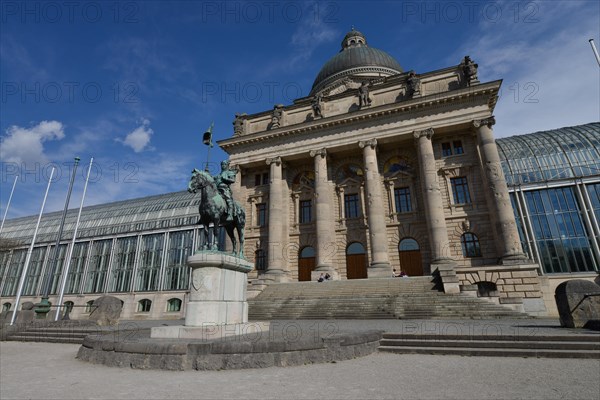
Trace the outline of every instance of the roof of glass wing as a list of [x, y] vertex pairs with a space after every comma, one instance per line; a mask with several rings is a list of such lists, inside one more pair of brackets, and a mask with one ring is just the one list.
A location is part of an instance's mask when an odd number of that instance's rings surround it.
[[[83, 208], [77, 235], [78, 239], [82, 238], [121, 235], [135, 232], [186, 226], [195, 224], [198, 219], [197, 215], [200, 197], [183, 191], [86, 207]], [[29, 240], [33, 234], [37, 220], [37, 216], [30, 216], [7, 220], [2, 231], [2, 239]], [[54, 242], [59, 228], [62, 211], [43, 214], [36, 241], [37, 243]], [[74, 231], [78, 208], [68, 210], [62, 240], [66, 241], [71, 239]]]
[[508, 185], [528, 184], [596, 175], [600, 175], [600, 122], [582, 125], [503, 138], [496, 140], [501, 159], [504, 172]]

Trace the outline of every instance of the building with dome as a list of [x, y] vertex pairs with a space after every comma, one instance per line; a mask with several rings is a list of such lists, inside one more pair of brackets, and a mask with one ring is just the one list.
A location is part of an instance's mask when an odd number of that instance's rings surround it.
[[[468, 56], [448, 68], [427, 72], [405, 71], [391, 55], [370, 46], [363, 34], [353, 29], [343, 39], [340, 51], [324, 64], [316, 77], [309, 96], [253, 115], [235, 115], [232, 137], [218, 142], [240, 173], [233, 187], [234, 197], [244, 205], [247, 217], [245, 255], [257, 267], [249, 275], [249, 296], [274, 283], [315, 280], [322, 272], [340, 280], [387, 278], [402, 271], [410, 276], [435, 275], [446, 293], [466, 292], [535, 315], [555, 315], [554, 288], [567, 278], [598, 280], [600, 253], [600, 122], [495, 140], [493, 136], [494, 109], [502, 81], [479, 82], [476, 65]], [[59, 267], [52, 277], [50, 301], [56, 304], [61, 280], [65, 280], [65, 303], [73, 306], [73, 318], [86, 318], [95, 299], [106, 293], [124, 301], [123, 319], [182, 318], [191, 278], [185, 260], [199, 244], [197, 210], [199, 198], [184, 191], [84, 208], [75, 244], [71, 245], [77, 210], [69, 210], [59, 254]], [[1, 237], [16, 244], [0, 252], [0, 301], [5, 312], [12, 308], [37, 216], [7, 220]], [[60, 212], [44, 214], [26, 277], [22, 301], [38, 302], [60, 222]], [[69, 273], [64, 274], [67, 253], [71, 252]]]

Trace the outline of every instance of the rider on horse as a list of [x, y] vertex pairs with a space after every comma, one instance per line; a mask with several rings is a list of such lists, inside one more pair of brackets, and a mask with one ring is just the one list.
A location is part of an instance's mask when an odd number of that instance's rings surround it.
[[235, 169], [231, 169], [228, 160], [221, 161], [221, 171], [218, 175], [214, 176], [214, 180], [218, 190], [224, 199], [226, 203], [227, 209], [227, 216], [226, 221], [233, 221], [235, 213], [235, 207], [233, 201], [231, 187], [229, 186], [235, 182], [237, 172]]

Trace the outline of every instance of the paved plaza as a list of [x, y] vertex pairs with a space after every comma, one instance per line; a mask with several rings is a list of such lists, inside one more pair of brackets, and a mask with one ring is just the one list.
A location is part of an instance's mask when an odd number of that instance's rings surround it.
[[[114, 368], [86, 363], [75, 359], [79, 346], [65, 344], [0, 342], [0, 399], [238, 399], [243, 398], [256, 399], [600, 399], [600, 360], [494, 357], [467, 357], [376, 353], [366, 357], [342, 362], [294, 367], [217, 371], [183, 371], [137, 370], [126, 368]], [[344, 331], [370, 329], [403, 332], [413, 331], [448, 333], [459, 326], [477, 333], [520, 329], [520, 334], [539, 335], [559, 331], [555, 320], [493, 321], [385, 321], [330, 321]], [[303, 326], [312, 322], [287, 321], [282, 323], [298, 323]], [[560, 329], [560, 331], [577, 335], [578, 331]], [[145, 329], [149, 322], [143, 322], [140, 327]]]

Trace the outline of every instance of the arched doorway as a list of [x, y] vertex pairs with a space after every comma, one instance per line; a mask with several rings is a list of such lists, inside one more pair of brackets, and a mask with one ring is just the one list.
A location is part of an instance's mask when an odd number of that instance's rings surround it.
[[366, 252], [363, 245], [357, 242], [354, 242], [349, 245], [346, 250], [346, 259], [347, 279], [363, 279], [367, 278], [367, 263]]
[[305, 246], [299, 253], [298, 266], [298, 281], [311, 281], [311, 272], [315, 269], [316, 265], [315, 252], [314, 248], [309, 246]]
[[401, 272], [403, 271], [409, 276], [422, 276], [423, 274], [422, 262], [420, 248], [418, 242], [412, 238], [404, 238], [399, 243], [399, 255]]

